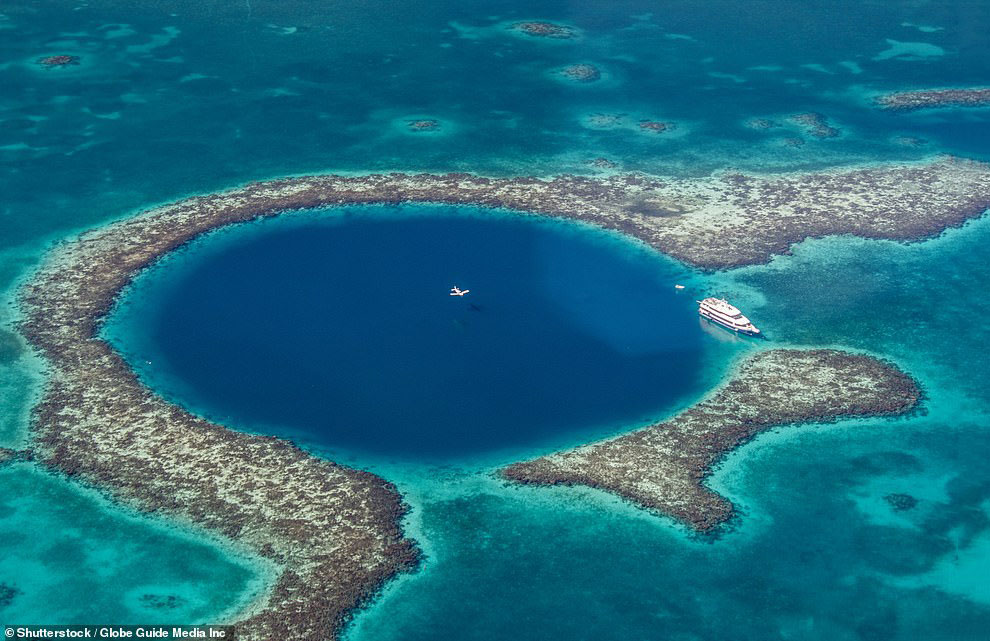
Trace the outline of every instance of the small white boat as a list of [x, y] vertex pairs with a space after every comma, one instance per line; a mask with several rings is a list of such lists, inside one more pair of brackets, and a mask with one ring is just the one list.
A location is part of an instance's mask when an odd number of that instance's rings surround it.
[[452, 296], [464, 296], [471, 291], [468, 289], [462, 290], [455, 285], [451, 289], [449, 295]]
[[730, 304], [726, 300], [712, 297], [699, 301], [699, 315], [719, 325], [737, 333], [752, 336], [758, 336], [762, 333], [748, 318], [741, 313], [739, 309]]
[[681, 290], [685, 288], [685, 286], [678, 284], [676, 284], [674, 289]]

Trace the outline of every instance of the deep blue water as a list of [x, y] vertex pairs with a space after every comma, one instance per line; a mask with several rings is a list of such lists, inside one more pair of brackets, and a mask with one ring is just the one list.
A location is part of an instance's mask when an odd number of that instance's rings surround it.
[[[5, 299], [53, 240], [155, 203], [255, 179], [313, 171], [460, 170], [491, 174], [595, 173], [587, 161], [603, 156], [628, 169], [659, 175], [699, 175], [725, 168], [767, 171], [915, 158], [942, 152], [990, 158], [990, 109], [886, 114], [868, 107], [874, 92], [922, 87], [990, 85], [990, 4], [968, 0], [859, 0], [653, 1], [376, 0], [359, 4], [302, 0], [193, 1], [8, 0], [0, 8], [0, 282]], [[429, 555], [421, 571], [394, 584], [349, 631], [355, 641], [438, 639], [904, 640], [963, 641], [987, 638], [990, 576], [989, 381], [990, 310], [979, 293], [987, 287], [990, 239], [985, 220], [938, 240], [909, 247], [844, 239], [806, 243], [772, 265], [709, 277], [677, 274], [697, 291], [720, 290], [739, 302], [778, 344], [846, 345], [896, 359], [926, 386], [928, 414], [905, 420], [845, 423], [826, 429], [787, 430], [757, 440], [728, 461], [712, 482], [744, 506], [739, 526], [714, 543], [697, 543], [667, 523], [586, 491], [506, 488], [490, 478], [490, 466], [454, 459], [445, 467], [375, 463], [361, 456], [343, 459], [394, 479], [414, 508], [407, 526]], [[143, 593], [182, 595], [182, 616], [215, 617], [253, 591], [259, 572], [205, 541], [178, 535], [145, 518], [122, 521], [106, 502], [80, 500], [72, 484], [27, 465], [0, 471], [0, 582], [18, 590], [0, 618], [57, 622], [157, 618], [142, 609]], [[20, 443], [41, 370], [8, 322], [16, 310], [3, 304], [0, 314], [0, 442]], [[819, 111], [843, 134], [819, 141], [790, 125], [757, 132], [744, 126], [751, 117], [776, 119], [798, 111]], [[583, 34], [578, 41], [550, 42], [513, 36], [502, 27], [521, 18], [570, 23]], [[533, 454], [592, 434], [561, 430], [518, 440], [513, 455]], [[578, 61], [599, 65], [604, 80], [586, 86], [560, 82], [551, 71]], [[704, 363], [718, 363], [740, 347], [705, 333]], [[39, 70], [37, 58], [58, 53], [80, 55], [79, 67]], [[641, 118], [672, 120], [678, 128], [662, 136], [640, 134], [635, 124]], [[459, 341], [500, 318], [487, 310], [468, 314]], [[419, 116], [441, 120], [441, 132], [418, 136], [404, 124]], [[913, 510], [896, 512], [883, 498], [894, 491], [919, 498]], [[616, 115], [616, 127], [589, 127], [590, 114]], [[698, 389], [715, 384], [718, 367], [699, 369]], [[163, 391], [183, 392], [174, 376], [157, 382]], [[242, 358], [263, 354], [268, 344], [254, 340]], [[139, 576], [148, 565], [156, 567], [155, 585]]]
[[[107, 332], [151, 385], [197, 411], [242, 428], [285, 433], [325, 446], [424, 460], [558, 441], [561, 433], [604, 430], [646, 422], [689, 394], [698, 394], [704, 344], [690, 294], [673, 288], [684, 269], [632, 242], [576, 224], [481, 210], [422, 205], [395, 208], [359, 207], [308, 213], [229, 228], [208, 236], [150, 270], [123, 301], [119, 317], [111, 318]], [[448, 295], [453, 284], [471, 291], [462, 298]]]

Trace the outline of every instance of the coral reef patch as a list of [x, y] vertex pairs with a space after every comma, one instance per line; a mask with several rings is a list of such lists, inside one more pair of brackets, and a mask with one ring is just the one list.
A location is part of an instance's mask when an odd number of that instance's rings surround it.
[[885, 496], [884, 499], [891, 507], [895, 511], [899, 512], [911, 510], [918, 504], [918, 499], [911, 495], [903, 493], [892, 493]]
[[558, 75], [567, 80], [578, 83], [590, 83], [600, 80], [602, 75], [601, 72], [596, 66], [586, 63], [581, 63], [565, 66], [557, 71]]
[[512, 24], [510, 27], [513, 31], [533, 37], [555, 39], [571, 39], [577, 37], [578, 31], [573, 27], [545, 21], [525, 21]]
[[79, 56], [70, 55], [66, 55], [55, 55], [43, 57], [37, 60], [38, 64], [48, 68], [69, 66], [80, 65], [80, 60]]
[[822, 114], [813, 112], [790, 115], [786, 120], [801, 127], [810, 136], [821, 139], [838, 137], [841, 133], [840, 130], [829, 125], [826, 117]]
[[651, 120], [643, 120], [638, 123], [639, 130], [655, 134], [660, 134], [670, 130], [674, 127], [671, 123]]
[[440, 127], [440, 122], [435, 119], [415, 119], [406, 121], [408, 129], [413, 132], [430, 132], [438, 130]]
[[958, 107], [983, 107], [990, 106], [990, 88], [953, 89], [949, 88], [894, 92], [874, 97], [874, 104], [880, 108], [895, 111], [910, 111], [933, 108]]

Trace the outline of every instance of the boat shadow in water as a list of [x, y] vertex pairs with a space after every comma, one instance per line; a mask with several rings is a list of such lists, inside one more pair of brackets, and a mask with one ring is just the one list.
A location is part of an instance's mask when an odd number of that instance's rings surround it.
[[699, 326], [703, 332], [719, 342], [731, 344], [740, 344], [752, 341], [757, 341], [768, 340], [765, 331], [756, 336], [745, 335], [735, 332], [703, 317], [698, 317]]

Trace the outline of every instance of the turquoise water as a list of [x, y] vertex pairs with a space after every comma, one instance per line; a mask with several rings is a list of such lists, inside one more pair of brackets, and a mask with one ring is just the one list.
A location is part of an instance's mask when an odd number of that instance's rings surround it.
[[[375, 2], [362, 4], [287, 2], [36, 2], [7, 1], [0, 10], [0, 277], [5, 299], [51, 241], [158, 202], [260, 178], [312, 171], [465, 170], [496, 174], [595, 173], [588, 161], [604, 156], [625, 169], [693, 176], [728, 167], [773, 170], [916, 158], [945, 151], [988, 157], [987, 109], [884, 114], [867, 107], [872, 92], [925, 86], [986, 85], [990, 70], [984, 47], [990, 7], [974, 2], [644, 2]], [[399, 484], [414, 506], [408, 526], [430, 555], [421, 572], [398, 581], [352, 628], [351, 638], [690, 639], [975, 639], [987, 637], [988, 526], [986, 333], [987, 225], [984, 220], [938, 240], [909, 247], [848, 239], [808, 242], [768, 267], [686, 280], [698, 290], [725, 291], [781, 344], [836, 344], [888, 355], [920, 378], [928, 395], [926, 416], [787, 432], [760, 439], [729, 459], [713, 482], [744, 506], [744, 517], [716, 542], [695, 541], [671, 525], [591, 492], [504, 487], [487, 477], [487, 464], [453, 460], [445, 467], [367, 463]], [[62, 542], [63, 527], [14, 525], [32, 537], [4, 537], [0, 559], [19, 559], [13, 575], [0, 578], [21, 590], [8, 607], [31, 620], [137, 619], [131, 595], [143, 579], [98, 575]], [[203, 581], [204, 571], [227, 576], [237, 564], [215, 547], [202, 547], [192, 565], [154, 523], [133, 520], [127, 528], [81, 530], [76, 543], [92, 552], [124, 546], [137, 558], [161, 558], [171, 569], [156, 580], [155, 594], [184, 594], [203, 619], [217, 616], [251, 593], [248, 583]], [[0, 440], [19, 443], [40, 369], [8, 326], [0, 330]], [[17, 467], [0, 472], [0, 496], [18, 498], [21, 514], [58, 514], [68, 504], [76, 521], [110, 518], [107, 504], [75, 501], [71, 484]], [[504, 25], [523, 19], [550, 19], [575, 26], [581, 37], [573, 41], [540, 41], [505, 32]], [[821, 141], [785, 122], [788, 113], [821, 111], [843, 134]], [[589, 84], [561, 83], [552, 71], [582, 61], [602, 68], [602, 80]], [[40, 70], [33, 61], [57, 52], [81, 56], [79, 66]], [[918, 499], [914, 509], [897, 511], [883, 497], [902, 492]], [[641, 119], [673, 121], [669, 134], [640, 133]], [[753, 117], [771, 118], [783, 126], [759, 131], [744, 126]], [[435, 132], [413, 132], [408, 120], [437, 119]], [[10, 321], [16, 310], [4, 304], [0, 320]], [[712, 383], [718, 368], [703, 369], [702, 380]], [[725, 342], [723, 358], [741, 348]]]
[[[648, 423], [686, 396], [699, 396], [705, 349], [718, 346], [701, 331], [691, 293], [674, 289], [687, 270], [631, 241], [577, 224], [477, 209], [424, 205], [391, 208], [357, 207], [298, 214], [224, 230], [208, 236], [150, 270], [123, 300], [104, 331], [153, 388], [211, 418], [244, 429], [281, 433], [325, 447], [427, 460], [600, 436], [619, 427]], [[470, 292], [462, 297], [447, 293], [456, 284]]]
[[0, 541], [5, 553], [0, 558], [0, 596], [0, 622], [7, 624], [65, 624], [97, 621], [139, 624], [209, 621], [225, 612], [245, 606], [266, 587], [270, 575], [260, 572], [257, 560], [240, 557], [201, 540], [199, 534], [180, 531], [158, 521], [125, 514], [90, 491], [81, 490], [21, 463], [0, 469], [4, 493], [0, 498]]

